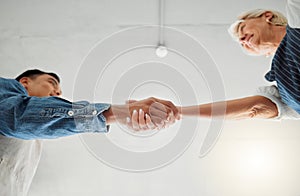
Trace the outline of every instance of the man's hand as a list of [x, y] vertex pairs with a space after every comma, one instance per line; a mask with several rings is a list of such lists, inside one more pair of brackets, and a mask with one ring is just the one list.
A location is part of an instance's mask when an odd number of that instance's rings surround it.
[[[122, 124], [126, 125], [137, 131], [140, 130], [148, 130], [165, 128], [174, 123], [178, 119], [180, 118], [178, 111], [176, 107], [172, 102], [151, 97], [143, 100], [137, 101], [130, 101], [125, 105], [118, 106], [112, 105], [111, 108], [103, 113], [107, 120], [107, 124], [111, 124], [117, 121]], [[129, 116], [130, 121], [127, 120]]]
[[152, 121], [150, 116], [141, 109], [137, 112], [138, 111], [134, 110], [130, 119], [130, 117], [127, 117], [127, 128], [137, 131], [144, 130], [142, 131], [151, 130], [159, 129]]

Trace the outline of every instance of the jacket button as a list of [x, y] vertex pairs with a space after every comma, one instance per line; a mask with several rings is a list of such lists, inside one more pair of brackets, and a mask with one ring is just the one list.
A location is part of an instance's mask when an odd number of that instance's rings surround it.
[[71, 116], [75, 115], [74, 114], [74, 113], [71, 109], [69, 112], [68, 110], [68, 115]]
[[97, 115], [97, 110], [94, 110], [92, 113], [92, 115]]

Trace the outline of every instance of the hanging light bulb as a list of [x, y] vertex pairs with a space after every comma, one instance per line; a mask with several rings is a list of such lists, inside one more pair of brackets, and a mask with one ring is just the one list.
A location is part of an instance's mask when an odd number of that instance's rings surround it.
[[165, 4], [164, 0], [160, 0], [159, 3], [159, 43], [157, 48], [156, 49], [156, 55], [161, 58], [164, 58], [168, 53], [168, 51], [166, 47], [165, 48], [164, 39], [164, 4]]
[[159, 45], [156, 50], [156, 55], [161, 58], [164, 58], [168, 53], [168, 51], [166, 47], [162, 45]]

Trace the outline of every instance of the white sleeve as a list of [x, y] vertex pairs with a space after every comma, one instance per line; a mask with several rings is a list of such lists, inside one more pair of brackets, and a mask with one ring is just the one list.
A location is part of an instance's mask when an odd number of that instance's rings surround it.
[[300, 28], [300, 0], [287, 0], [286, 8], [288, 23], [292, 28]]
[[274, 103], [276, 104], [278, 111], [278, 116], [273, 119], [300, 119], [300, 113], [299, 115], [296, 111], [289, 107], [284, 103], [282, 101], [278, 91], [277, 87], [273, 85], [274, 86], [267, 86], [259, 87], [257, 90], [256, 94], [259, 95], [263, 96], [269, 99]]

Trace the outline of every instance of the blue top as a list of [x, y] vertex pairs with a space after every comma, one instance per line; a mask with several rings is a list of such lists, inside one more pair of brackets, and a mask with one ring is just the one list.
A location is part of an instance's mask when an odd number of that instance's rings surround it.
[[276, 80], [279, 92], [279, 93], [283, 102], [296, 111], [300, 114], [300, 28], [292, 28], [288, 25], [286, 29], [286, 34], [284, 38], [281, 42], [278, 48], [272, 61], [271, 69], [265, 76], [266, 79], [271, 82]]
[[18, 81], [11, 79], [0, 78], [0, 134], [10, 137], [22, 139], [49, 139], [72, 135], [87, 132], [107, 132], [106, 120], [102, 113], [102, 112], [106, 110], [111, 106], [108, 104], [91, 104], [85, 101], [77, 102], [70, 102], [64, 99], [57, 97], [32, 97], [28, 95], [26, 90]]

